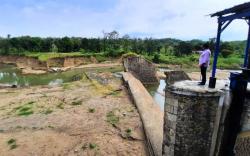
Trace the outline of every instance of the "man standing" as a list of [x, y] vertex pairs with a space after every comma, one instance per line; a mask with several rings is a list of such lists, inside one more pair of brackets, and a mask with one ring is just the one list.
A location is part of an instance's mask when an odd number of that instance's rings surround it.
[[198, 52], [200, 53], [200, 56], [199, 61], [199, 65], [202, 77], [202, 81], [197, 84], [199, 85], [205, 85], [206, 81], [206, 72], [210, 62], [210, 58], [211, 52], [209, 49], [209, 46], [206, 42], [203, 46], [203, 50]]

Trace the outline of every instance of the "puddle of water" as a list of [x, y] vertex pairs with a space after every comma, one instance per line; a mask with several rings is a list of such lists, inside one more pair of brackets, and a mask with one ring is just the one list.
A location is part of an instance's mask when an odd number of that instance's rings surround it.
[[[17, 69], [14, 65], [0, 64], [0, 84], [4, 84], [21, 86], [25, 86], [44, 85], [58, 85], [67, 82], [77, 81], [76, 76], [78, 79], [79, 75], [81, 77], [83, 73], [84, 72], [88, 71], [99, 72], [100, 69], [75, 69], [63, 72], [55, 73], [49, 73], [38, 75], [33, 74], [23, 75], [21, 74], [21, 70]], [[110, 69], [106, 69], [104, 71], [108, 70]]]
[[165, 80], [160, 80], [160, 83], [156, 85], [147, 85], [145, 86], [146, 88], [152, 96], [155, 101], [160, 107], [162, 111], [164, 111], [165, 99], [165, 92], [164, 90], [166, 86]]

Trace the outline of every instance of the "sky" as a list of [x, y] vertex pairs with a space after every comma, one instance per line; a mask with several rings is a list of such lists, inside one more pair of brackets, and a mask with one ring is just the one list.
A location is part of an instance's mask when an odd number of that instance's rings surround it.
[[[216, 36], [217, 28], [217, 18], [212, 18], [208, 15], [210, 14], [248, 1], [245, 0], [160, 0], [0, 0], [0, 36], [6, 37], [8, 33], [12, 36], [22, 36], [26, 35], [44, 37], [61, 37], [65, 36], [88, 37], [103, 37], [103, 32], [110, 32], [114, 30], [118, 31], [121, 36], [127, 34], [131, 37], [138, 37], [143, 38], [147, 37], [158, 38], [175, 38], [185, 40], [198, 39], [207, 40]], [[241, 20], [234, 20], [222, 35], [222, 40], [243, 40], [247, 38], [247, 31], [248, 27], [245, 21]]]

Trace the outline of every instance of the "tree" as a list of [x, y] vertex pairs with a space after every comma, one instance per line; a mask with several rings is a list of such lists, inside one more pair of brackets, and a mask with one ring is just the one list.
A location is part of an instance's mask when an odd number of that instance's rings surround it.
[[59, 52], [72, 52], [73, 50], [73, 45], [71, 39], [68, 37], [64, 37], [60, 40], [59, 41]]
[[187, 55], [192, 53], [192, 47], [190, 43], [182, 41], [183, 42], [181, 42], [176, 46], [174, 48], [174, 54], [177, 56]]
[[57, 46], [53, 43], [51, 47], [51, 51], [54, 52], [58, 52], [58, 50]]
[[221, 47], [221, 54], [223, 57], [227, 57], [232, 54], [234, 49], [233, 49], [232, 45], [228, 42], [222, 42]]

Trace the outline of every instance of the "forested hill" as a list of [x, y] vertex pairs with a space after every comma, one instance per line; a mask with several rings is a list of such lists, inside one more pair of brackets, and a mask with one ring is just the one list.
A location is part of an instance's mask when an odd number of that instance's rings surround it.
[[[191, 51], [200, 50], [202, 45], [205, 42], [200, 40], [183, 41], [176, 39], [169, 38], [159, 39], [146, 38], [142, 39], [138, 38], [131, 38], [127, 35], [119, 37], [117, 32], [113, 31], [102, 38], [86, 38], [76, 37], [48, 38], [32, 37], [28, 36], [16, 37], [10, 37], [10, 35], [5, 38], [0, 38], [0, 55], [7, 55], [9, 54], [14, 55], [21, 55], [27, 52], [33, 52], [31, 53], [42, 52], [64, 52], [68, 53], [72, 52], [91, 53], [104, 53], [109, 56], [119, 56], [123, 54], [128, 52], [132, 52], [140, 54], [152, 55], [161, 53], [174, 55], [176, 56], [187, 55], [193, 53]], [[222, 42], [221, 51], [224, 58], [232, 54], [237, 54], [242, 55], [244, 51], [245, 41], [233, 41], [229, 42]], [[214, 39], [212, 39], [208, 42], [211, 49], [214, 50]]]

